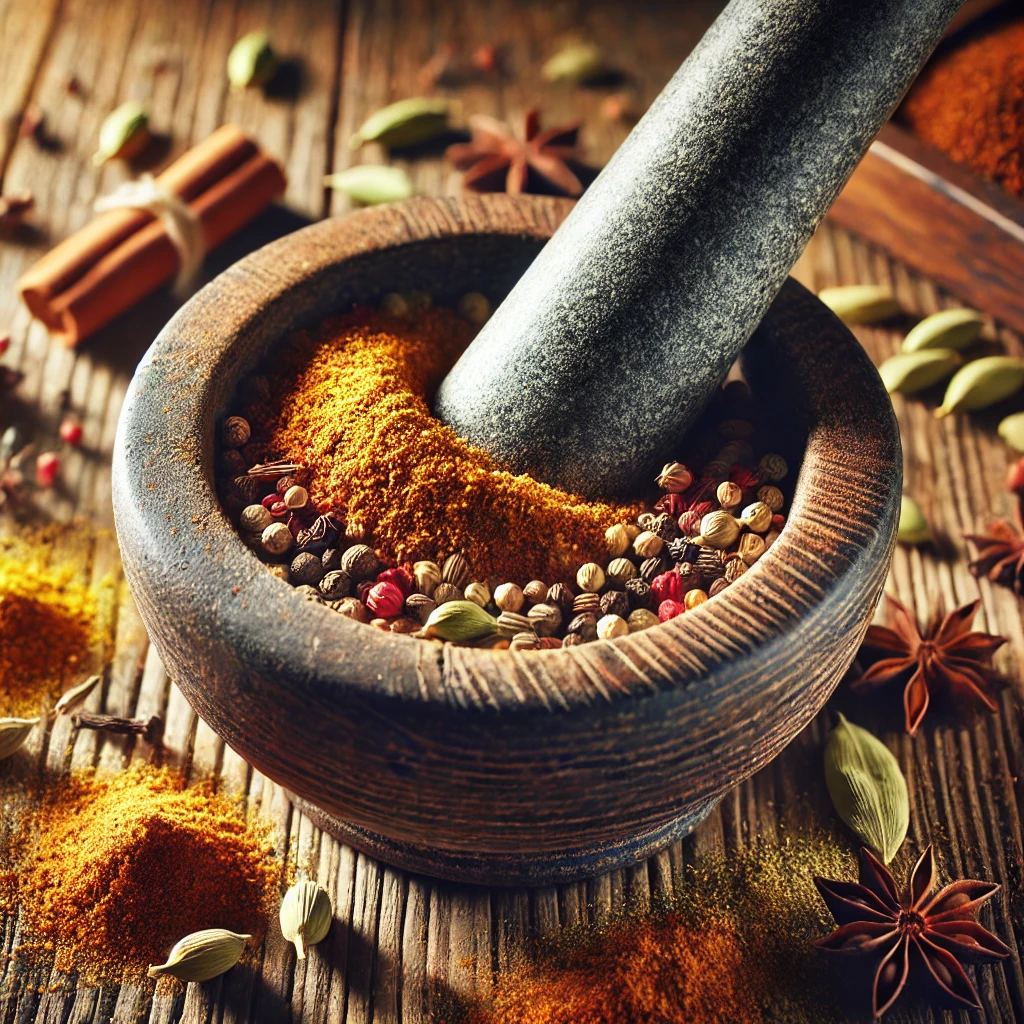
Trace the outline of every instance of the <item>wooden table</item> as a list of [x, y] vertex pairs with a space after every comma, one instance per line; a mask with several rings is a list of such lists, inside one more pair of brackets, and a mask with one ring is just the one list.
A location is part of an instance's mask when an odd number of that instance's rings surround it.
[[[169, 295], [155, 297], [73, 353], [53, 343], [13, 297], [14, 279], [48, 246], [89, 219], [92, 202], [126, 177], [119, 165], [97, 170], [89, 162], [102, 116], [127, 97], [147, 100], [170, 155], [176, 155], [228, 120], [251, 130], [288, 170], [287, 205], [207, 261], [213, 272], [259, 242], [310, 219], [347, 212], [347, 201], [324, 192], [322, 176], [355, 160], [380, 160], [372, 148], [353, 156], [346, 139], [367, 113], [393, 99], [417, 93], [417, 71], [444, 40], [469, 51], [482, 42], [500, 43], [505, 72], [495, 83], [472, 83], [457, 91], [466, 111], [516, 118], [536, 102], [551, 125], [583, 117], [582, 145], [596, 166], [608, 158], [628, 129], [600, 118], [601, 91], [544, 87], [536, 70], [564, 36], [584, 35], [606, 44], [642, 110], [714, 16], [716, 0], [586, 3], [582, 0], [453, 0], [439, 5], [417, 0], [236, 0], [177, 0], [172, 4], [125, 0], [0, 0], [0, 168], [5, 192], [29, 187], [37, 198], [36, 233], [0, 243], [0, 328], [10, 330], [13, 346], [3, 362], [26, 372], [16, 409], [42, 437], [53, 437], [65, 407], [82, 415], [85, 444], [64, 462], [62, 484], [40, 503], [40, 513], [63, 521], [85, 516], [97, 527], [110, 527], [110, 461], [117, 416], [133, 367], [175, 306]], [[573, 885], [527, 891], [469, 889], [406, 876], [322, 836], [269, 781], [254, 773], [194, 715], [153, 654], [129, 596], [121, 593], [115, 652], [106, 689], [89, 706], [118, 714], [165, 715], [165, 759], [196, 779], [217, 772], [272, 824], [277, 847], [293, 864], [315, 864], [338, 917], [330, 940], [300, 966], [274, 928], [254, 965], [236, 970], [229, 981], [153, 998], [151, 985], [77, 989], [0, 960], [0, 1022], [276, 1020], [379, 1022], [429, 1020], [433, 985], [460, 993], [485, 991], [519, 939], [557, 931], [672, 888], [673, 870], [709, 850], [729, 850], [835, 820], [817, 778], [827, 718], [821, 715], [773, 765], [729, 794], [695, 835], [640, 866]], [[911, 837], [935, 841], [944, 874], [998, 879], [1005, 884], [991, 914], [999, 936], [1013, 947], [1024, 931], [1020, 816], [1024, 634], [1019, 600], [968, 575], [962, 535], [1011, 510], [1002, 482], [1009, 455], [984, 418], [935, 421], [924, 404], [896, 399], [906, 454], [906, 486], [949, 542], [938, 550], [898, 550], [890, 588], [924, 615], [936, 594], [949, 604], [982, 596], [982, 626], [1011, 638], [1001, 663], [1011, 679], [999, 716], [929, 720], [912, 741], [892, 721], [884, 738], [904, 766], [911, 787]], [[891, 283], [908, 313], [925, 314], [952, 301], [926, 281], [826, 224], [795, 272], [809, 286], [878, 281]], [[224, 71], [226, 52], [242, 32], [266, 26], [280, 51], [302, 67], [294, 97], [228, 92]], [[29, 751], [53, 773], [95, 764], [116, 768], [153, 751], [71, 728], [61, 719], [44, 749]], [[893, 1021], [1024, 1021], [1024, 977], [1017, 957], [979, 975], [985, 1014], [896, 1013]], [[436, 157], [407, 164], [420, 193], [456, 192], [459, 178]], [[116, 544], [100, 530], [84, 570], [97, 579], [118, 569]], [[19, 113], [33, 100], [46, 112], [46, 146], [17, 137]], [[864, 328], [859, 335], [876, 361], [896, 350], [898, 333]], [[5, 952], [18, 940], [17, 922], [8, 920], [0, 933]], [[999, 330], [1007, 350], [1022, 355], [1020, 339]], [[83, 96], [67, 93], [72, 74], [82, 83]]]

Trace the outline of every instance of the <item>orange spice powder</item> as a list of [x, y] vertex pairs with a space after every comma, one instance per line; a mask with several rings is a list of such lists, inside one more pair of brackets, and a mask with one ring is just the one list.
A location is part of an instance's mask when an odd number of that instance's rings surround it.
[[327, 321], [316, 330], [298, 333], [282, 350], [273, 377], [275, 392], [268, 405], [247, 408], [246, 418], [275, 452], [306, 467], [305, 482], [318, 507], [335, 510], [365, 528], [380, 557], [390, 562], [439, 557], [464, 549], [478, 577], [556, 580], [574, 572], [578, 564], [605, 556], [604, 532], [612, 523], [632, 520], [640, 508], [591, 502], [502, 468], [491, 456], [464, 441], [431, 414], [430, 403], [441, 380], [471, 339], [473, 328], [449, 309], [433, 309], [406, 321], [368, 308]]
[[265, 931], [267, 918], [277, 904], [280, 871], [261, 832], [247, 824], [236, 804], [203, 786], [187, 788], [180, 777], [171, 771], [145, 765], [103, 779], [90, 772], [76, 774], [44, 792], [41, 808], [26, 820], [13, 854], [16, 897], [21, 903], [27, 941], [16, 953], [31, 960], [53, 950], [55, 968], [62, 971], [76, 970], [87, 980], [141, 978], [151, 964], [162, 963], [173, 944], [185, 935], [204, 928], [219, 927], [254, 935], [249, 947], [255, 948]]

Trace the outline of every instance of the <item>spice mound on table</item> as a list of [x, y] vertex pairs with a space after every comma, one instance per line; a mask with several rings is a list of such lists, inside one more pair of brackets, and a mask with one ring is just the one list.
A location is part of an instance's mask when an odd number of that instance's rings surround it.
[[26, 821], [14, 852], [17, 891], [25, 925], [24, 945], [16, 952], [31, 962], [53, 953], [55, 968], [64, 971], [76, 970], [87, 980], [143, 978], [149, 965], [163, 963], [172, 945], [184, 935], [214, 926], [259, 937], [265, 932], [267, 915], [277, 903], [279, 870], [262, 835], [249, 825], [236, 805], [203, 785], [186, 789], [183, 780], [171, 771], [141, 766], [104, 779], [90, 772], [74, 775], [44, 791], [41, 809]]
[[513, 475], [432, 416], [429, 404], [433, 391], [489, 312], [489, 300], [476, 292], [462, 296], [455, 311], [433, 308], [430, 295], [392, 293], [376, 309], [362, 308], [290, 339], [262, 374], [243, 381], [238, 403], [220, 423], [217, 471], [220, 494], [246, 545], [304, 597], [379, 629], [441, 641], [526, 651], [573, 646], [641, 631], [701, 606], [747, 572], [776, 540], [785, 523], [787, 461], [761, 447], [756, 407], [747, 385], [736, 379], [721, 389], [701, 425], [686, 440], [689, 464], [668, 460], [647, 503], [590, 502], [523, 475]]

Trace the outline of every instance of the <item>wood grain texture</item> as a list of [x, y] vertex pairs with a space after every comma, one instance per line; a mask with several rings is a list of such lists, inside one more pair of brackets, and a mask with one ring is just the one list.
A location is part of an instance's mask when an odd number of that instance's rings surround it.
[[[88, 217], [95, 171], [85, 164], [99, 120], [125, 92], [93, 91], [100, 66], [126, 67], [140, 24], [150, 45], [184, 65], [132, 83], [152, 88], [174, 133], [173, 153], [230, 118], [256, 134], [278, 100], [227, 96], [222, 63], [237, 28], [279, 18], [291, 5], [278, 2], [143, 5], [66, 0], [52, 23], [52, 42], [32, 57], [3, 45], [0, 75], [25, 62], [34, 77], [24, 96], [42, 101], [68, 149], [50, 152], [13, 139], [4, 188], [32, 186], [40, 198], [39, 235], [0, 240], [0, 323], [13, 334], [6, 363], [27, 371], [15, 403], [16, 414], [52, 436], [65, 401], [84, 417], [85, 443], [65, 458], [66, 488], [46, 495], [41, 510], [59, 521], [76, 513], [111, 526], [109, 469], [114, 427], [132, 368], [175, 305], [158, 295], [79, 353], [67, 355], [26, 318], [13, 296], [13, 282], [48, 242], [75, 229]], [[182, 713], [174, 747], [159, 752], [201, 778], [216, 771], [226, 792], [241, 794], [250, 813], [274, 824], [280, 855], [291, 869], [316, 848], [318, 875], [335, 902], [335, 927], [301, 969], [287, 948], [276, 942], [214, 984], [201, 1001], [182, 988], [167, 998], [133, 986], [77, 989], [72, 978], [45, 999], [46, 1017], [74, 1024], [169, 1022], [198, 1018], [234, 1024], [304, 1020], [345, 1024], [367, 1004], [358, 987], [377, 970], [401, 971], [401, 993], [374, 1009], [374, 1022], [426, 1021], [452, 990], [490, 981], [485, 962], [469, 978], [455, 969], [461, 950], [452, 941], [452, 919], [478, 904], [479, 890], [404, 875], [399, 919], [382, 913], [377, 924], [353, 915], [356, 878], [368, 860], [319, 831], [193, 715], [149, 645], [131, 598], [119, 602], [116, 654], [103, 690], [93, 694], [88, 707], [117, 714]], [[935, 422], [926, 403], [895, 399], [904, 444], [905, 484], [949, 543], [937, 549], [897, 550], [887, 587], [924, 617], [937, 595], [948, 602], [984, 598], [979, 625], [1011, 637], [999, 660], [1012, 681], [998, 717], [931, 713], [914, 741], [901, 734], [900, 713], [858, 706], [859, 721], [877, 728], [909, 777], [912, 807], [911, 840], [936, 843], [941, 876], [993, 877], [1004, 885], [986, 922], [1017, 951], [1024, 932], [1020, 807], [1024, 792], [1023, 606], [1011, 593], [969, 577], [963, 535], [1012, 510], [1001, 483], [1009, 457], [986, 417]], [[327, 123], [308, 117], [306, 135], [281, 127], [289, 170], [322, 158], [292, 147], [323, 133], [324, 170], [380, 154], [347, 151], [347, 135], [380, 98], [397, 98], [410, 88], [416, 65], [403, 48], [454, 38], [467, 47], [501, 38], [510, 72], [495, 83], [473, 83], [464, 91], [466, 108], [513, 117], [535, 101], [552, 125], [582, 116], [584, 149], [594, 165], [606, 159], [628, 127], [600, 118], [601, 91], [561, 89], [540, 84], [538, 66], [567, 33], [584, 32], [610, 49], [640, 107], [650, 101], [714, 13], [715, 3], [564, 3], [476, 0], [437, 5], [350, 0], [294, 44], [298, 56], [318, 48], [343, 56], [324, 80], [309, 78], [297, 107], [322, 101]], [[695, 833], [636, 870], [616, 870], [567, 887], [487, 890], [492, 914], [480, 924], [496, 970], [542, 934], [558, 933], [578, 918], [604, 919], [622, 909], [628, 892], [653, 891], [705, 853], [740, 851], [759, 838], [772, 844], [814, 828], [837, 826], [823, 788], [816, 784], [828, 714], [819, 715], [772, 764], [728, 794]], [[909, 317], [963, 302], [896, 261], [826, 224], [795, 273], [809, 287], [878, 281], [892, 285]], [[977, 1014], [901, 1008], [889, 1018], [898, 1024], [1007, 1024], [1024, 1019], [1024, 979], [1016, 958], [979, 974], [983, 1011]], [[37, 743], [12, 771], [63, 770], [95, 764], [110, 770], [157, 753], [122, 739], [54, 730], [46, 750]], [[30, 1023], [42, 1018], [47, 974], [6, 959], [19, 933], [16, 918], [0, 919], [0, 1021]], [[421, 193], [455, 193], [458, 181], [434, 155], [408, 163]], [[347, 209], [347, 201], [324, 193], [313, 172], [288, 198], [310, 214]], [[34, 0], [12, 0], [3, 7], [4, 24], [39, 33], [38, 14], [57, 9]], [[901, 334], [889, 329], [855, 329], [875, 364], [897, 350]], [[281, 217], [248, 234], [230, 253], [212, 255], [213, 268], [298, 221]], [[98, 537], [91, 560], [100, 576], [118, 563], [111, 539]], [[62, 68], [76, 69], [89, 91], [82, 101], [67, 100], [62, 91]], [[1015, 354], [1024, 355], [1018, 336], [994, 322], [988, 329]], [[123, 172], [111, 167], [102, 176], [112, 184]], [[373, 67], [352, 58], [373, 51]]]

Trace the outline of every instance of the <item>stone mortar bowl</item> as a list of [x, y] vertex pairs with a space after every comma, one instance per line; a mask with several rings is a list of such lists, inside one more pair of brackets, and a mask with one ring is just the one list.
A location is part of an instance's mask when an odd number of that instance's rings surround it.
[[443, 304], [473, 289], [499, 302], [570, 209], [567, 200], [499, 197], [417, 200], [315, 224], [267, 246], [231, 267], [190, 301], [164, 329], [137, 370], [121, 415], [114, 459], [114, 508], [126, 575], [147, 628], [172, 677], [201, 716], [244, 758], [295, 795], [316, 821], [353, 846], [400, 867], [464, 882], [545, 885], [599, 873], [647, 857], [694, 827], [729, 789], [771, 761], [823, 706], [857, 650], [885, 580], [898, 521], [902, 453], [892, 408], [876, 372], [852, 335], [815, 297], [790, 280], [744, 352], [743, 373], [778, 430], [798, 481], [782, 537], [754, 567], [712, 602], [642, 633], [562, 650], [518, 653], [446, 646], [373, 630], [303, 598], [268, 572], [237, 535], [215, 496], [214, 429], [236, 386], [289, 331], [392, 290], [427, 289]]

